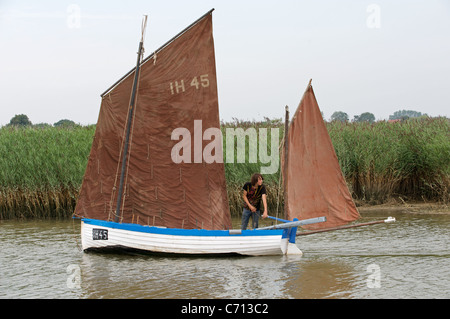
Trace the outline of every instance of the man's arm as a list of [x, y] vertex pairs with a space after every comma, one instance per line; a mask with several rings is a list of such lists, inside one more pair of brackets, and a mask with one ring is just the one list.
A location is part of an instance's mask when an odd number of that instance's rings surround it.
[[264, 212], [262, 218], [264, 219], [268, 217], [268, 213], [267, 204], [266, 194], [262, 194], [262, 199], [264, 208]]

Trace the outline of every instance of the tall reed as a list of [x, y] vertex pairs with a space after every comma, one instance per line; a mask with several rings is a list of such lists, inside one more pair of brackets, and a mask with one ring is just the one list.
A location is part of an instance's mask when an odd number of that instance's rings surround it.
[[[396, 123], [380, 122], [372, 123], [344, 123], [338, 122], [326, 123], [343, 173], [353, 197], [358, 203], [379, 204], [393, 198], [401, 198], [405, 200], [431, 200], [450, 203], [450, 120], [446, 118], [420, 118]], [[96, 126], [87, 127], [61, 128], [50, 127], [38, 128], [24, 128], [4, 127], [0, 129], [0, 219], [18, 218], [50, 218], [71, 216], [74, 209], [86, 166]], [[242, 208], [242, 185], [250, 179], [253, 172], [259, 172], [263, 164], [259, 160], [255, 163], [248, 163], [248, 140], [246, 146], [245, 163], [226, 163], [225, 168], [231, 212], [233, 216], [240, 215]], [[279, 187], [280, 169], [276, 173], [264, 176], [268, 192], [269, 212], [274, 215], [283, 211], [283, 190]], [[225, 133], [226, 128], [256, 128], [279, 128], [279, 145], [283, 136], [284, 125], [281, 120], [268, 120], [261, 122], [236, 121], [229, 123], [221, 123]], [[270, 151], [270, 129], [267, 147]], [[226, 147], [224, 139], [224, 157], [226, 157]]]
[[88, 127], [62, 128], [47, 127], [32, 128], [2, 127], [0, 133], [0, 218], [23, 217], [67, 217], [74, 207], [81, 182], [85, 170], [95, 128], [93, 125]]
[[328, 129], [343, 173], [351, 189], [354, 198], [369, 203], [381, 203], [392, 197], [399, 197], [415, 200], [437, 200], [449, 203], [450, 169], [450, 120], [446, 118], [420, 118], [401, 122], [391, 123], [383, 121], [372, 124], [366, 123], [351, 123], [333, 122], [328, 124]]

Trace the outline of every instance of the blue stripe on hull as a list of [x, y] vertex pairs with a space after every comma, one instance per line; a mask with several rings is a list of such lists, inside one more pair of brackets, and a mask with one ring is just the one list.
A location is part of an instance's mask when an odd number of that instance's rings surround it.
[[123, 223], [83, 218], [83, 223], [104, 227], [146, 233], [185, 236], [212, 236], [216, 237], [241, 236], [271, 236], [282, 235], [283, 229], [263, 230], [256, 229], [252, 230], [245, 230], [238, 234], [230, 234], [229, 230], [215, 230], [193, 229], [166, 228], [151, 226], [147, 226], [136, 224]]

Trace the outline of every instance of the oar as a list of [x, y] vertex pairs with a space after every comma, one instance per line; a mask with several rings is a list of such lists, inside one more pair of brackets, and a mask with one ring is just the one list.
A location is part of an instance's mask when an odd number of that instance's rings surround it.
[[323, 217], [316, 217], [318, 218], [313, 218], [304, 220], [290, 221], [286, 221], [285, 223], [276, 225], [259, 228], [257, 229], [259, 230], [278, 229], [290, 228], [305, 225], [316, 223], [325, 222], [327, 218]]
[[291, 222], [292, 221], [282, 219], [275, 217], [271, 216], [267, 216], [267, 218], [271, 219], [285, 223]]
[[301, 232], [297, 232], [296, 236], [300, 236], [307, 235], [324, 232], [332, 231], [336, 230], [347, 229], [356, 227], [372, 225], [384, 223], [389, 223], [394, 222], [397, 220], [396, 219], [392, 217], [388, 217], [387, 219], [383, 220], [370, 222], [357, 224], [344, 226], [329, 228], [311, 231]]

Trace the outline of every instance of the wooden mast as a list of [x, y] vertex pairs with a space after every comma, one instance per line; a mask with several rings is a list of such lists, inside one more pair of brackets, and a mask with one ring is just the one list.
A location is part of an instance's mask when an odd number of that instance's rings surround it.
[[125, 141], [123, 153], [121, 171], [119, 189], [117, 201], [115, 218], [115, 222], [119, 222], [120, 214], [120, 208], [122, 199], [125, 174], [129, 143], [131, 127], [135, 105], [136, 95], [139, 76], [140, 66], [142, 58], [143, 48], [144, 35], [147, 22], [147, 15], [144, 15], [142, 27], [141, 41], [140, 41], [139, 45], [137, 61], [135, 71], [135, 75], [134, 80], [129, 107]]
[[287, 205], [288, 201], [287, 196], [287, 181], [288, 149], [288, 140], [289, 118], [289, 108], [286, 104], [285, 111], [285, 122], [284, 143], [284, 162], [283, 171], [282, 173], [284, 177], [283, 178], [284, 200], [284, 219], [287, 219], [288, 215]]

